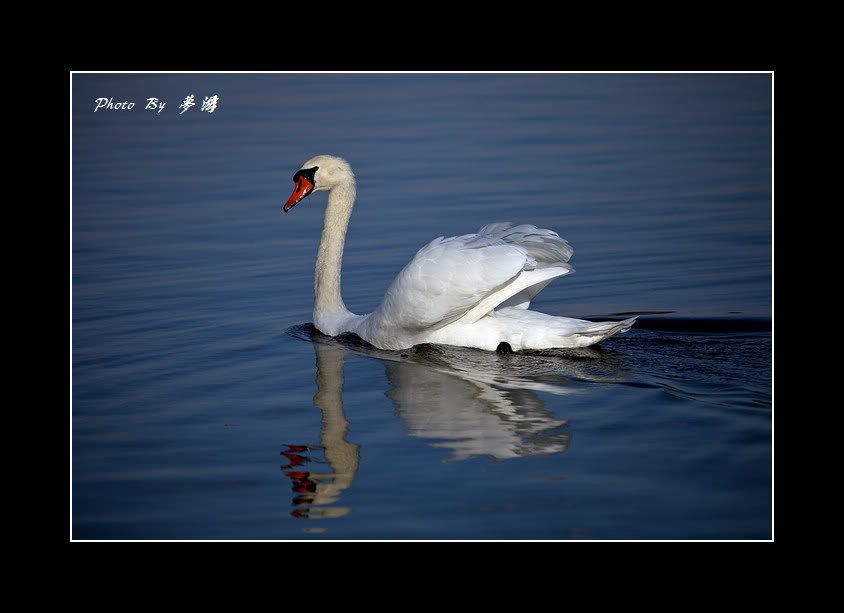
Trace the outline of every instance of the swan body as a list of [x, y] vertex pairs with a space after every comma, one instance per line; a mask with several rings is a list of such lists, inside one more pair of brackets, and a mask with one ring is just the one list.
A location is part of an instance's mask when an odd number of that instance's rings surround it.
[[513, 350], [586, 347], [629, 329], [635, 321], [635, 317], [623, 321], [595, 322], [549, 315], [529, 310], [530, 302], [549, 282], [574, 271], [569, 262], [574, 249], [555, 232], [528, 224], [495, 223], [484, 226], [477, 233], [447, 238], [439, 237], [424, 246], [396, 277], [376, 310], [366, 315], [355, 315], [345, 307], [340, 292], [340, 278], [344, 241], [356, 194], [354, 175], [347, 161], [337, 157], [321, 154], [307, 161], [294, 176], [295, 190], [283, 208], [286, 212], [314, 191], [328, 191], [329, 195], [315, 272], [314, 326], [329, 337], [352, 332], [379, 349], [400, 350], [425, 342], [492, 350], [507, 342]]

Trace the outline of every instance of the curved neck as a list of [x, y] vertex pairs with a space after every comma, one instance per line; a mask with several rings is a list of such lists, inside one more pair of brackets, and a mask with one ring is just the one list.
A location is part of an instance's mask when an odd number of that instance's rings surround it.
[[344, 315], [349, 313], [342, 300], [340, 287], [342, 258], [346, 233], [356, 194], [355, 179], [350, 179], [330, 189], [317, 259], [314, 284], [315, 298], [314, 312], [315, 324], [320, 328], [320, 322], [337, 315]]

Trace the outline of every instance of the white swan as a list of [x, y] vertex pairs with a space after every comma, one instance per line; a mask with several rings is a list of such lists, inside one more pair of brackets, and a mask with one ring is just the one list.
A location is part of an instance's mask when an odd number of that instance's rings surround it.
[[362, 316], [351, 313], [344, 305], [340, 289], [341, 266], [345, 237], [356, 195], [355, 177], [348, 162], [335, 156], [319, 155], [307, 161], [294, 175], [295, 189], [284, 206], [285, 213], [313, 191], [330, 191], [315, 271], [314, 326], [331, 337], [348, 332], [356, 334], [377, 348], [391, 350], [405, 349], [424, 342], [496, 350], [505, 342], [512, 350], [586, 347], [630, 328], [637, 318], [615, 322], [594, 322], [550, 315], [528, 310], [529, 303], [550, 281], [574, 271], [568, 262], [573, 252], [572, 247], [555, 232], [533, 226], [496, 223], [484, 226], [475, 234], [435, 239], [421, 249], [399, 274], [387, 290], [381, 303], [374, 312]]

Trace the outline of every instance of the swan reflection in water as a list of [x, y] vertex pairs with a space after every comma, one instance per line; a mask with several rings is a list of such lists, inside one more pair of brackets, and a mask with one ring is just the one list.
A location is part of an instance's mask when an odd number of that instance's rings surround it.
[[[624, 365], [614, 353], [595, 348], [588, 348], [554, 353], [505, 355], [457, 347], [424, 345], [400, 352], [377, 350], [354, 336], [327, 337], [308, 324], [291, 328], [290, 335], [312, 342], [315, 351], [317, 392], [313, 402], [321, 412], [320, 445], [287, 445], [282, 454], [290, 463], [281, 467], [292, 482], [294, 511], [290, 514], [298, 518], [333, 518], [349, 514], [350, 508], [337, 504], [343, 491], [352, 485], [360, 462], [360, 447], [346, 439], [349, 426], [343, 407], [344, 360], [348, 353], [379, 359], [384, 364], [389, 388], [385, 394], [394, 404], [398, 414], [412, 436], [433, 440], [432, 446], [451, 450], [449, 460], [454, 461], [480, 456], [503, 460], [522, 456], [559, 454], [568, 450], [572, 439], [566, 420], [560, 419], [547, 410], [538, 391], [564, 396], [583, 392], [577, 381], [620, 381]], [[317, 465], [325, 466], [322, 471], [306, 470]]]
[[[281, 453], [291, 462], [282, 468], [291, 480], [294, 494], [293, 503], [297, 508], [290, 514], [299, 518], [324, 518], [339, 517], [350, 513], [349, 507], [331, 506], [338, 500], [340, 493], [352, 485], [360, 460], [359, 446], [346, 440], [349, 423], [344, 414], [342, 396], [345, 350], [340, 347], [315, 343], [317, 393], [314, 398], [314, 405], [321, 410], [320, 446], [290, 445]], [[307, 471], [302, 469], [317, 461], [320, 454], [329, 470], [325, 472]]]

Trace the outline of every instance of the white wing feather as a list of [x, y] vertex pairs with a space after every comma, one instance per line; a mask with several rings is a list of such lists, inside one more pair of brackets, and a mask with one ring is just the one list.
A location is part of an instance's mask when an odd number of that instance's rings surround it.
[[435, 329], [459, 320], [467, 323], [479, 319], [509, 299], [508, 305], [526, 308], [529, 301], [551, 280], [574, 270], [568, 263], [573, 251], [569, 244], [552, 231], [529, 225], [514, 226], [508, 222], [485, 225], [478, 233], [448, 238], [439, 237], [421, 249], [397, 276], [386, 292], [382, 302], [371, 317], [378, 325], [410, 332]]

